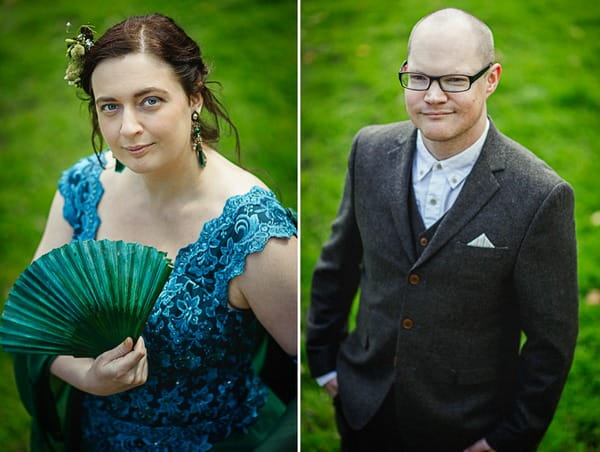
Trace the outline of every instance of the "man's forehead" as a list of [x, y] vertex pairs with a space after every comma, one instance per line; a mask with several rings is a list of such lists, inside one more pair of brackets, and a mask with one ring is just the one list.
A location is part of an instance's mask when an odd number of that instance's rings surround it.
[[455, 21], [451, 22], [447, 21], [442, 22], [434, 21], [427, 21], [420, 24], [413, 30], [411, 40], [413, 44], [418, 42], [423, 43], [446, 44], [459, 44], [464, 45], [476, 41], [476, 37], [472, 26], [465, 21]]
[[424, 71], [425, 69], [432, 70], [437, 68], [444, 73], [451, 73], [460, 69], [468, 69], [479, 64], [478, 43], [473, 39], [470, 30], [444, 27], [440, 29], [430, 28], [423, 29], [414, 34], [411, 43], [410, 54], [408, 58], [410, 70]]

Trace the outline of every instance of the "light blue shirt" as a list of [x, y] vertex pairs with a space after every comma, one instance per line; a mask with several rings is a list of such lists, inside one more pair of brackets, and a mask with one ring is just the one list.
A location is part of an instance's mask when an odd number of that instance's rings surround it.
[[441, 218], [452, 206], [456, 200], [465, 182], [480, 154], [489, 129], [489, 120], [487, 120], [484, 131], [475, 143], [452, 157], [442, 160], [438, 160], [426, 149], [420, 129], [417, 133], [416, 152], [413, 160], [412, 173], [413, 188], [419, 212], [427, 229]]

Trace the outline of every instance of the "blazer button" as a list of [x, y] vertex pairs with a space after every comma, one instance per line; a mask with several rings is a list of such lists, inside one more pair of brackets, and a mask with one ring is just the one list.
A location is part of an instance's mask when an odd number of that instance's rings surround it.
[[420, 283], [421, 279], [419, 275], [414, 273], [410, 274], [408, 279], [410, 284], [413, 285], [417, 285]]
[[402, 326], [403, 328], [408, 330], [413, 328], [414, 324], [414, 322], [412, 319], [408, 318], [404, 318], [402, 321]]
[[427, 237], [421, 237], [419, 240], [419, 244], [424, 247], [427, 246], [427, 245], [429, 241]]

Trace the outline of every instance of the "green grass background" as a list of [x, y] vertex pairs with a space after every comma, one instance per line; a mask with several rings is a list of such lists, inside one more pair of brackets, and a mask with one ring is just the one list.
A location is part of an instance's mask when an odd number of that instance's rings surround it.
[[[92, 153], [89, 137], [90, 129], [86, 106], [77, 99], [75, 90], [64, 82], [66, 22], [71, 21], [73, 32], [81, 24], [93, 24], [98, 34], [128, 16], [159, 12], [173, 17], [201, 46], [205, 60], [213, 67], [210, 79], [222, 82], [220, 95], [240, 133], [243, 166], [254, 170], [269, 186], [277, 191], [286, 206], [297, 208], [297, 6], [294, 0], [221, 0], [215, 1], [153, 0], [86, 1], [0, 0], [0, 180], [0, 307], [20, 272], [28, 265], [39, 240], [60, 172], [80, 158]], [[0, 351], [0, 451], [27, 451], [28, 437], [28, 418], [17, 396], [10, 357]], [[225, 138], [220, 145], [221, 152], [235, 161], [233, 138]]]
[[[303, 0], [301, 6], [301, 183], [302, 217], [301, 293], [303, 313], [308, 305], [311, 273], [323, 243], [327, 239], [341, 196], [348, 152], [353, 135], [364, 125], [408, 119], [396, 73], [405, 56], [408, 33], [420, 17], [439, 8], [451, 6], [465, 9], [487, 22], [495, 33], [498, 60], [504, 68], [499, 88], [488, 102], [489, 112], [499, 129], [532, 150], [557, 170], [575, 188], [581, 302], [580, 319], [581, 329], [573, 368], [554, 420], [541, 446], [540, 451], [600, 451], [600, 337], [598, 333], [600, 307], [588, 305], [583, 299], [591, 289], [600, 287], [600, 229], [591, 222], [591, 215], [600, 209], [598, 144], [600, 140], [600, 5], [596, 2], [584, 0], [470, 1], [406, 0], [401, 2], [349, 0], [334, 2]], [[302, 390], [301, 405], [302, 449], [310, 451], [337, 451], [337, 436], [333, 423], [333, 411], [328, 395], [312, 381], [303, 358], [301, 373]]]
[[[582, 301], [589, 291], [600, 286], [600, 231], [590, 219], [600, 208], [600, 195], [596, 175], [600, 170], [600, 161], [596, 156], [600, 134], [599, 108], [600, 104], [600, 8], [590, 0], [556, 1], [435, 1], [344, 0], [331, 2], [304, 0], [301, 7], [302, 137], [301, 219], [302, 235], [301, 281], [303, 313], [307, 306], [310, 275], [321, 246], [326, 239], [339, 202], [350, 143], [355, 132], [364, 125], [407, 119], [396, 74], [404, 55], [409, 28], [424, 14], [445, 6], [463, 7], [486, 21], [495, 32], [499, 60], [505, 68], [499, 88], [489, 101], [489, 112], [500, 130], [535, 151], [575, 187], [581, 296], [581, 328], [574, 366], [554, 421], [540, 451], [600, 451], [600, 339], [597, 332], [600, 308]], [[279, 189], [285, 204], [296, 208], [296, 3], [288, 0], [247, 0], [191, 1], [129, 0], [117, 2], [79, 2], [31, 0], [0, 0], [0, 203], [0, 289], [3, 300], [37, 246], [60, 171], [91, 151], [86, 110], [62, 79], [65, 67], [64, 52], [65, 23], [93, 23], [99, 32], [127, 16], [159, 11], [175, 18], [201, 45], [205, 57], [213, 66], [213, 79], [223, 82], [222, 97], [239, 129], [242, 141], [242, 164], [259, 170], [268, 184]], [[311, 379], [302, 360], [302, 450], [331, 451], [337, 448], [330, 401]], [[27, 451], [28, 420], [16, 394], [9, 357], [0, 352], [0, 451]], [[232, 139], [224, 139], [220, 149], [232, 159]]]

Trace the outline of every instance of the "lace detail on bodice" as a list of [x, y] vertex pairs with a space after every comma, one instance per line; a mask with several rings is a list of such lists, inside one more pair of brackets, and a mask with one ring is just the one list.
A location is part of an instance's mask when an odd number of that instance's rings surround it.
[[[205, 224], [197, 241], [180, 250], [174, 264], [174, 269], [151, 313], [143, 333], [148, 352], [149, 376], [145, 384], [135, 389], [108, 397], [85, 396], [84, 432], [89, 443], [99, 450], [167, 450], [174, 444], [178, 450], [202, 451], [233, 433], [242, 433], [257, 419], [258, 411], [266, 402], [267, 390], [252, 368], [252, 357], [265, 332], [251, 311], [233, 310], [228, 307], [228, 286], [231, 279], [244, 271], [246, 256], [262, 250], [270, 238], [294, 236], [296, 230], [288, 210], [283, 208], [272, 193], [256, 186], [247, 193], [228, 199], [221, 215]], [[93, 156], [79, 162], [64, 174], [60, 182], [61, 192], [65, 198], [65, 217], [75, 230], [73, 239], [94, 238], [100, 221], [96, 208], [103, 191], [98, 177], [102, 169]]]
[[[100, 219], [97, 212], [97, 207], [104, 191], [99, 179], [101, 173], [103, 169], [96, 156], [89, 156], [79, 161], [67, 171], [63, 172], [58, 184], [58, 188], [64, 199], [63, 216], [74, 229], [73, 240], [79, 240], [94, 239], [100, 223]], [[105, 164], [105, 156], [101, 154], [103, 164]]]

